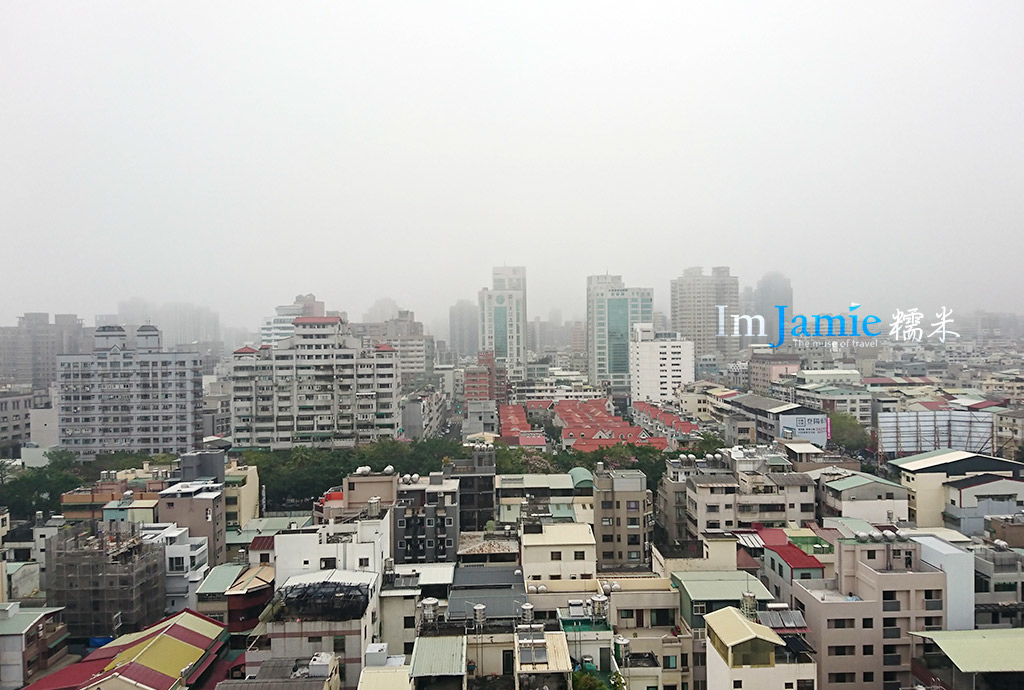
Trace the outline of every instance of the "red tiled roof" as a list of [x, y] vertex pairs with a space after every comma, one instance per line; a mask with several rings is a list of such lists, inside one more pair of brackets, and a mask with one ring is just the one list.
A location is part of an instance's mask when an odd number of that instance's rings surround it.
[[102, 671], [109, 661], [105, 658], [93, 659], [91, 655], [84, 660], [69, 665], [27, 686], [25, 690], [76, 690], [97, 673]]
[[777, 528], [763, 528], [763, 527], [757, 530], [758, 534], [761, 538], [765, 545], [783, 545], [789, 543], [788, 537], [783, 529]]
[[737, 551], [737, 557], [736, 562], [738, 570], [760, 570], [760, 563], [754, 558], [749, 553], [746, 549], [741, 547]]
[[774, 552], [793, 569], [820, 569], [824, 567], [822, 563], [814, 556], [806, 553], [798, 547], [790, 543], [780, 545], [772, 545], [766, 544], [765, 549], [770, 550]]
[[248, 346], [244, 346], [234, 351], [234, 354], [249, 354], [258, 353], [257, 349]]
[[378, 352], [396, 352], [395, 348], [385, 343], [380, 344], [376, 345], [375, 350]]
[[261, 535], [253, 538], [249, 546], [249, 551], [270, 551], [274, 550], [274, 535]]

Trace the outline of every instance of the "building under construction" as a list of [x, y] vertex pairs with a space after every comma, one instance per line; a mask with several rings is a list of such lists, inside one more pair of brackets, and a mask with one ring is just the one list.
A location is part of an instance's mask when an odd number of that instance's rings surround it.
[[112, 523], [90, 522], [60, 531], [48, 540], [47, 597], [49, 605], [65, 607], [64, 615], [71, 638], [109, 637], [138, 631], [160, 620], [164, 614], [165, 582], [164, 548], [162, 544], [144, 542], [135, 523]]

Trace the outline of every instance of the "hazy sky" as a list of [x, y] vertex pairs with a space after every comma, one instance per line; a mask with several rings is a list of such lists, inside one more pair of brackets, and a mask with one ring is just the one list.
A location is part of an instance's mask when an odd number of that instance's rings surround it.
[[25, 311], [108, 313], [125, 297], [198, 302], [218, 309], [226, 324], [251, 325], [299, 292], [309, 292], [358, 318], [377, 297], [388, 295], [430, 323], [489, 282], [491, 265], [527, 265], [532, 317], [560, 305], [566, 318], [584, 313], [585, 275], [609, 271], [655, 291], [657, 306], [668, 308], [668, 281], [690, 265], [730, 265], [747, 285], [772, 268], [790, 275], [802, 311], [839, 311], [855, 299], [879, 313], [894, 306], [1024, 311], [1021, 226], [1024, 208], [1024, 2], [703, 2], [699, 3], [491, 2], [8, 2], [0, 4], [0, 249], [3, 254], [0, 324]]

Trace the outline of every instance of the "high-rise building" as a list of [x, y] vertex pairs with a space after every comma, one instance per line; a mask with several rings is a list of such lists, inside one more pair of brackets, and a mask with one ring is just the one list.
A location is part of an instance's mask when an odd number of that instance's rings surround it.
[[492, 288], [484, 288], [479, 292], [480, 320], [480, 332], [479, 348], [493, 352], [498, 363], [503, 364], [512, 378], [523, 378], [527, 358], [527, 294], [526, 271], [524, 267], [505, 267], [494, 267], [492, 274]]
[[90, 337], [93, 329], [84, 328], [81, 320], [75, 314], [56, 314], [52, 324], [48, 313], [27, 313], [18, 318], [18, 326], [0, 328], [0, 384], [14, 384], [28, 386], [37, 391], [45, 391], [57, 379], [57, 355], [87, 352], [91, 349]]
[[455, 353], [457, 357], [470, 357], [475, 355], [479, 348], [479, 307], [468, 300], [462, 300], [450, 307], [449, 316], [450, 347]]
[[693, 343], [680, 339], [675, 332], [656, 332], [651, 324], [634, 324], [629, 348], [630, 384], [630, 397], [633, 402], [642, 401], [657, 403], [674, 400], [676, 390], [681, 386], [694, 381], [694, 366]]
[[142, 325], [136, 331], [134, 348], [129, 347], [127, 334], [121, 326], [104, 326], [95, 331], [93, 353], [58, 355], [58, 430], [60, 447], [86, 458], [119, 451], [182, 454], [198, 449], [202, 439], [203, 400], [201, 358], [196, 352], [167, 352], [161, 348], [161, 334], [154, 325]]
[[292, 305], [283, 305], [275, 308], [275, 316], [265, 318], [261, 328], [261, 343], [265, 345], [273, 345], [279, 341], [294, 334], [293, 320], [298, 317], [325, 317], [325, 307], [324, 302], [316, 300], [313, 294], [297, 295]]
[[588, 375], [590, 384], [596, 386], [607, 382], [613, 394], [628, 395], [630, 383], [629, 341], [632, 328], [635, 324], [644, 323], [650, 324], [653, 316], [653, 288], [626, 288], [620, 276], [606, 275], [595, 275], [587, 278], [587, 335]]
[[[731, 315], [739, 314], [739, 282], [737, 277], [730, 275], [729, 267], [713, 267], [710, 276], [704, 275], [702, 267], [693, 267], [685, 270], [682, 276], [671, 282], [671, 317], [673, 329], [684, 339], [694, 342], [696, 359], [706, 355], [717, 354], [720, 363], [734, 360], [738, 353], [740, 339], [732, 336]], [[724, 336], [719, 336], [719, 313], [717, 306], [724, 306], [727, 322]]]
[[777, 311], [776, 306], [786, 306], [792, 313], [793, 303], [793, 293], [790, 281], [787, 277], [778, 272], [767, 272], [758, 282], [754, 297], [754, 312], [742, 312], [748, 314], [753, 313], [762, 315], [765, 320], [765, 329], [769, 343], [777, 343], [779, 336], [779, 321], [776, 317]]
[[284, 449], [299, 445], [333, 448], [346, 447], [397, 437], [400, 424], [398, 357], [394, 347], [384, 344], [365, 349], [361, 339], [350, 334], [341, 317], [295, 317], [293, 337], [278, 342], [275, 348], [241, 348], [233, 354], [232, 433], [235, 447]]

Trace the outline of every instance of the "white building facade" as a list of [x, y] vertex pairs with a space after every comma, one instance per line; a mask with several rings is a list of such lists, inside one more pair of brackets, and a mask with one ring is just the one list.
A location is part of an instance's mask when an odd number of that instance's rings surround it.
[[633, 324], [629, 348], [630, 394], [631, 400], [655, 403], [675, 401], [675, 392], [680, 386], [694, 382], [694, 343], [679, 338], [675, 332], [658, 333], [651, 323]]

